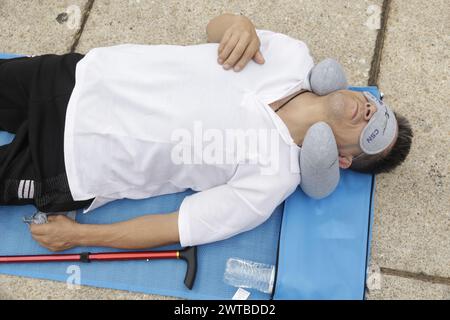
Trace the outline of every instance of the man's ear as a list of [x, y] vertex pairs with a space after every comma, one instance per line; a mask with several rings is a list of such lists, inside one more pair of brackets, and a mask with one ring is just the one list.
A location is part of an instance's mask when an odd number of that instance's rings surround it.
[[339, 167], [343, 169], [347, 169], [351, 166], [352, 162], [352, 156], [339, 156]]

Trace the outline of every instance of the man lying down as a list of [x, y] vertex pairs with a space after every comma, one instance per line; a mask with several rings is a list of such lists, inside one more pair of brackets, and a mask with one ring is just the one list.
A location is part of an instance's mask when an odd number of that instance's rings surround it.
[[[247, 17], [224, 14], [211, 20], [207, 26], [208, 44], [187, 46], [161, 45], [123, 45], [93, 49], [85, 56], [80, 54], [50, 55], [0, 60], [0, 129], [16, 134], [14, 140], [0, 149], [1, 205], [33, 204], [42, 212], [57, 212], [81, 209], [86, 213], [117, 199], [138, 199], [179, 192], [190, 188], [198, 192], [185, 198], [177, 212], [146, 215], [118, 223], [97, 225], [79, 224], [63, 215], [51, 215], [46, 224], [30, 224], [32, 237], [52, 252], [77, 246], [101, 246], [130, 249], [147, 248], [175, 243], [190, 246], [222, 240], [256, 227], [268, 219], [274, 209], [294, 191], [300, 182], [299, 155], [307, 131], [314, 123], [323, 122], [331, 127], [337, 146], [339, 167], [364, 172], [388, 172], [403, 162], [409, 152], [412, 134], [407, 120], [389, 110], [383, 110], [363, 93], [341, 90], [322, 96], [312, 93], [308, 76], [314, 65], [305, 43], [285, 35], [265, 30], [256, 30]], [[391, 134], [376, 154], [367, 154], [360, 140], [361, 134], [379, 110], [385, 122], [383, 129], [390, 128]]]

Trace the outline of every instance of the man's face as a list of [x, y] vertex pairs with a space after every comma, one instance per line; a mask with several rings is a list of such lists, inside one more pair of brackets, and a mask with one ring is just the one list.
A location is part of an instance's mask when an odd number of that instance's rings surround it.
[[347, 90], [339, 90], [329, 95], [329, 114], [330, 124], [332, 128], [338, 145], [339, 153], [342, 156], [352, 156], [354, 157], [362, 153], [359, 143], [360, 136], [362, 131], [377, 110], [377, 106], [367, 100], [363, 93]]

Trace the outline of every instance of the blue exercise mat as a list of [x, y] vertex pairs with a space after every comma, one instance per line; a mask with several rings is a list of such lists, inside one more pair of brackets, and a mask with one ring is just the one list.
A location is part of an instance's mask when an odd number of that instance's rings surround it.
[[[370, 251], [370, 237], [372, 224], [374, 185], [375, 177], [370, 174], [363, 174], [347, 170], [341, 170], [339, 183], [335, 191], [329, 196], [320, 200], [315, 200], [305, 195], [299, 188], [286, 200], [281, 230], [276, 285], [273, 299], [364, 299], [366, 273]], [[376, 87], [349, 87], [355, 91], [369, 91], [375, 96], [380, 98], [380, 93]]]
[[[327, 198], [317, 202], [305, 196], [299, 189], [290, 196], [284, 204], [280, 205], [263, 225], [224, 241], [198, 247], [198, 268], [196, 281], [191, 291], [184, 287], [185, 263], [178, 260], [68, 263], [10, 264], [0, 265], [0, 273], [63, 281], [73, 279], [74, 264], [80, 271], [80, 284], [195, 299], [230, 299], [236, 291], [234, 287], [227, 285], [223, 280], [227, 259], [234, 257], [278, 266], [274, 299], [362, 299], [367, 258], [370, 241], [370, 222], [373, 180], [371, 176], [350, 172], [341, 172], [342, 176], [337, 191]], [[130, 219], [139, 215], [175, 211], [185, 196], [192, 193], [192, 191], [139, 200], [119, 200], [112, 202], [85, 215], [78, 211], [77, 221], [81, 223], [108, 223]], [[0, 206], [0, 255], [45, 254], [51, 253], [37, 244], [31, 237], [27, 227], [21, 218], [34, 212], [36, 208], [29, 206]], [[108, 251], [123, 251], [106, 248], [92, 248], [81, 247], [63, 252], [70, 253]], [[250, 289], [250, 299], [271, 299], [271, 295]], [[13, 139], [13, 135], [0, 131], [0, 144], [8, 143]], [[0, 58], [9, 58], [17, 56], [0, 54]], [[173, 249], [179, 246], [169, 246], [161, 249]], [[351, 88], [361, 90], [368, 88]]]
[[[198, 247], [198, 265], [196, 281], [192, 290], [186, 288], [183, 281], [186, 269], [184, 261], [178, 260], [129, 261], [117, 262], [65, 263], [9, 264], [0, 265], [0, 273], [62, 281], [72, 280], [73, 266], [78, 266], [80, 271], [80, 284], [101, 287], [195, 299], [231, 299], [237, 289], [226, 284], [223, 280], [227, 258], [234, 257], [275, 265], [282, 209], [281, 205], [267, 222], [253, 230], [224, 241]], [[140, 200], [118, 200], [88, 214], [77, 213], [77, 221], [81, 223], [109, 223], [129, 219], [143, 214], [169, 212], [177, 209], [182, 200], [190, 192], [186, 192]], [[0, 232], [1, 236], [0, 255], [45, 254], [51, 253], [37, 244], [31, 237], [27, 226], [22, 221], [22, 217], [34, 213], [35, 207], [29, 206], [0, 207]], [[64, 252], [71, 253], [109, 251], [124, 251], [107, 248], [78, 247]], [[270, 295], [251, 290], [250, 299], [271, 299]], [[160, 249], [175, 249], [179, 246], [168, 246]]]

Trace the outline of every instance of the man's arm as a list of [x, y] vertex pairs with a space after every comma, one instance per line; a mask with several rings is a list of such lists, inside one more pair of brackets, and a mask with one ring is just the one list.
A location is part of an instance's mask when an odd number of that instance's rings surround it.
[[263, 56], [259, 50], [260, 42], [253, 24], [248, 17], [226, 13], [219, 16], [211, 20], [207, 25], [206, 30], [208, 37], [208, 42], [213, 42], [220, 43], [218, 50], [218, 63], [223, 65], [224, 69], [234, 68], [234, 71], [239, 71], [243, 69], [248, 62], [252, 59], [257, 63], [262, 64], [265, 62]]
[[33, 238], [43, 246], [50, 250], [55, 251], [65, 250], [77, 246], [94, 246], [111, 247], [125, 249], [141, 249], [162, 246], [179, 242], [178, 219], [178, 212], [171, 213], [141, 216], [127, 221], [110, 224], [80, 224], [70, 219], [63, 215], [53, 216], [49, 216], [49, 223], [40, 225], [32, 224], [30, 227]]

